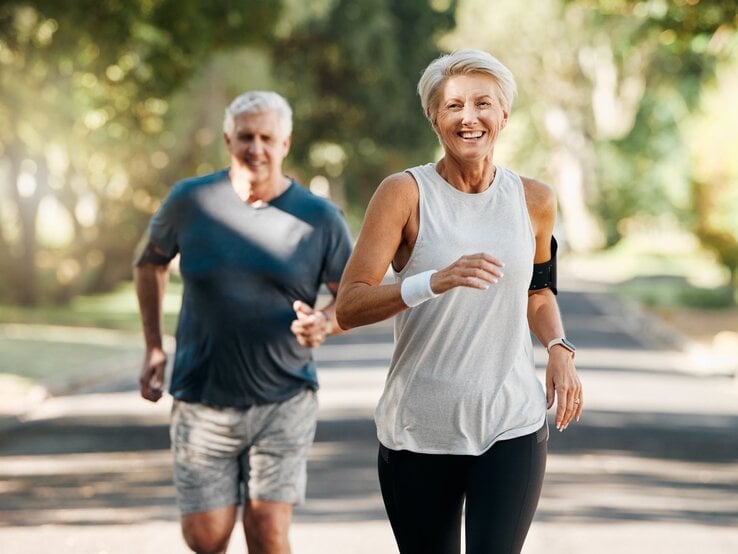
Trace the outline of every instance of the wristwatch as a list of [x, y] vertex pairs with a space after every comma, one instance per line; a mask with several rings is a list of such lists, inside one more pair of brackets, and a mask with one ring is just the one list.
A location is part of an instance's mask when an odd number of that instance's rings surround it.
[[547, 346], [547, 351], [551, 352], [550, 351], [552, 347], [556, 345], [560, 345], [568, 350], [574, 354], [576, 350], [575, 345], [565, 337], [558, 337], [560, 338], [555, 338], [550, 341]]

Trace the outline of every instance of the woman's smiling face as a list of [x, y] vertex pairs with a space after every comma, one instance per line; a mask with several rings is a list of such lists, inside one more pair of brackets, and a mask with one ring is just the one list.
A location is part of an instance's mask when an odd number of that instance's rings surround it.
[[508, 113], [502, 103], [498, 85], [492, 77], [481, 73], [450, 76], [443, 84], [434, 121], [434, 127], [447, 154], [460, 160], [472, 160], [483, 157], [491, 153], [501, 130], [506, 124]]

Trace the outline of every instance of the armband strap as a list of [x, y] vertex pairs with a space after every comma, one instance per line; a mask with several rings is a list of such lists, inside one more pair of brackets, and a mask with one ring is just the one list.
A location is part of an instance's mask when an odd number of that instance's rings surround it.
[[430, 282], [432, 276], [437, 270], [429, 270], [406, 278], [402, 281], [401, 288], [401, 296], [404, 303], [409, 307], [413, 307], [438, 296], [432, 290]]
[[172, 259], [161, 252], [161, 251], [150, 243], [147, 243], [145, 247], [134, 257], [134, 266], [139, 267], [146, 264], [160, 265], [164, 266], [168, 265], [171, 260]]
[[556, 254], [558, 247], [556, 239], [552, 235], [551, 240], [551, 259], [546, 262], [533, 265], [533, 274], [529, 290], [537, 290], [546, 288], [550, 288], [555, 295], [558, 293], [557, 288], [557, 273]]

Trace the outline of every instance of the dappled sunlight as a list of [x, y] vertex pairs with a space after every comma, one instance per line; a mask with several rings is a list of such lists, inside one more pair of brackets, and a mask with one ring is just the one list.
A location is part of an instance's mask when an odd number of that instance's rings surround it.
[[[166, 393], [158, 403], [151, 403], [143, 400], [137, 390], [128, 392], [108, 393], [93, 393], [71, 397], [63, 396], [50, 399], [22, 416], [25, 421], [51, 420], [61, 418], [74, 418], [95, 417], [100, 427], [122, 424], [126, 419], [127, 414], [135, 413], [137, 423], [142, 424], [152, 423], [166, 424], [172, 406], [172, 397]], [[133, 371], [131, 375], [132, 386], [138, 385]]]
[[146, 522], [152, 519], [178, 520], [174, 491], [171, 481], [171, 455], [165, 442], [159, 450], [136, 451], [84, 452], [56, 453], [53, 458], [39, 453], [18, 455], [7, 455], [0, 457], [0, 489], [6, 497], [12, 494], [13, 502], [0, 508], [1, 527], [47, 525], [51, 524], [74, 525], [127, 524]]
[[[620, 451], [616, 442], [611, 449], [576, 455], [562, 451], [553, 451], [549, 456], [547, 474], [537, 520], [548, 522], [564, 521], [586, 523], [626, 521], [673, 522], [701, 523], [717, 527], [731, 524], [738, 515], [738, 474], [730, 463], [717, 464], [704, 460], [680, 461], [664, 457], [641, 456], [630, 450]], [[597, 493], [585, 495], [574, 493], [580, 487]]]
[[[137, 381], [145, 349], [130, 263], [136, 243], [170, 187], [181, 178], [215, 172], [228, 162], [222, 139], [223, 110], [229, 97], [244, 90], [279, 90], [291, 101], [295, 119], [287, 172], [337, 204], [357, 232], [370, 197], [385, 176], [444, 155], [417, 99], [416, 85], [422, 65], [445, 50], [472, 47], [488, 50], [513, 71], [519, 90], [495, 153], [495, 163], [547, 183], [557, 193], [560, 304], [567, 335], [577, 345], [576, 364], [583, 383], [584, 415], [561, 434], [551, 426], [547, 477], [525, 554], [738, 552], [738, 269], [738, 127], [738, 45], [734, 0], [629, 1], [410, 0], [368, 3], [346, 0], [211, 3], [179, 2], [97, 2], [94, 14], [78, 3], [12, 2], [0, 9], [0, 396], [0, 551], [129, 554], [183, 553], [169, 447], [170, 394], [154, 405], [140, 398]], [[330, 338], [315, 354], [319, 378], [319, 424], [309, 459], [307, 502], [296, 509], [292, 537], [295, 554], [388, 554], [396, 551], [383, 507], [376, 472], [377, 442], [373, 416], [393, 353], [391, 321]], [[164, 302], [165, 349], [171, 353], [182, 294], [176, 259]], [[534, 338], [534, 359], [539, 380], [544, 381], [547, 354]], [[239, 241], [243, 211], [233, 208], [227, 227]], [[240, 526], [227, 552], [246, 551]], [[295, 269], [287, 258], [273, 264], [278, 275]]]
[[12, 490], [6, 490], [6, 494], [12, 493], [15, 499], [13, 509], [0, 509], [1, 526], [32, 526], [54, 524], [79, 525], [128, 524], [156, 519], [178, 519], [174, 490], [171, 484], [171, 454], [167, 450], [146, 455], [124, 456], [119, 454], [99, 455], [58, 455], [59, 462], [54, 468], [42, 467], [31, 457], [10, 457], [0, 462], [0, 487], [8, 482], [12, 483]]
[[[653, 349], [647, 328], [633, 323], [633, 314], [605, 301], [604, 291], [596, 286], [576, 292], [571, 281], [559, 295], [563, 317], [578, 348], [577, 361], [584, 387], [585, 411], [581, 420], [562, 433], [550, 429], [548, 471], [526, 552], [605, 552], [608, 544], [674, 545], [669, 552], [689, 552], [695, 543], [736, 545], [729, 533], [738, 514], [738, 469], [734, 466], [738, 447], [738, 389], [731, 378], [719, 375], [699, 375], [679, 364], [690, 358], [679, 351]], [[1, 509], [0, 544], [26, 529], [45, 529], [46, 536], [75, 537], [79, 544], [91, 544], [90, 528], [109, 540], [120, 528], [133, 529], [142, 537], [167, 536], [173, 548], [181, 544], [171, 471], [168, 424], [171, 396], [154, 405], [141, 400], [133, 383], [119, 391], [50, 398], [29, 414], [24, 424], [0, 434], [0, 490], [7, 501]], [[392, 536], [384, 512], [376, 472], [377, 442], [373, 411], [382, 389], [391, 352], [392, 326], [388, 322], [331, 338], [319, 352], [319, 421], [314, 444], [309, 452], [307, 502], [296, 509], [292, 535], [297, 552], [332, 552], [325, 544], [357, 545], [356, 553], [393, 552]], [[544, 349], [534, 347], [539, 378], [543, 379]], [[240, 529], [233, 544], [243, 544]]]
[[[155, 472], [163, 468], [169, 469], [171, 462], [171, 454], [169, 449], [145, 453], [139, 452], [101, 452], [58, 454], [52, 459], [43, 456], [33, 455], [4, 456], [0, 458], [0, 476], [16, 478], [49, 476], [53, 477], [92, 476], [96, 474], [120, 474], [129, 473], [132, 480], [137, 479], [151, 472]], [[96, 483], [90, 479], [90, 486], [96, 487], [107, 487], [104, 482]], [[18, 488], [18, 481], [13, 480], [12, 485], [13, 490]]]

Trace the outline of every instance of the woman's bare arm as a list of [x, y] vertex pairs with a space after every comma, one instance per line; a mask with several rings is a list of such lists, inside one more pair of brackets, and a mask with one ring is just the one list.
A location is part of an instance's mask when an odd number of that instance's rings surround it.
[[388, 268], [406, 238], [405, 231], [409, 221], [415, 216], [418, 200], [417, 186], [411, 176], [405, 173], [392, 175], [384, 180], [377, 189], [367, 208], [363, 225], [352, 255], [344, 271], [336, 299], [336, 313], [338, 324], [344, 329], [370, 324], [389, 318], [406, 308], [400, 294], [400, 284], [380, 285]]
[[[344, 272], [337, 299], [337, 315], [339, 325], [345, 329], [377, 322], [393, 316], [408, 307], [402, 297], [400, 284], [380, 285], [392, 260], [400, 270], [408, 261], [418, 233], [418, 188], [413, 178], [406, 173], [390, 176], [380, 185], [367, 209], [363, 227], [351, 258]], [[437, 295], [456, 287], [466, 287], [484, 289], [497, 282], [502, 276], [502, 263], [489, 253], [480, 252], [460, 256], [456, 261], [444, 268], [432, 268], [437, 270], [430, 279], [430, 290]]]
[[[556, 400], [556, 410], [555, 425], [560, 430], [565, 429], [572, 420], [579, 420], [583, 407], [582, 385], [575, 369], [573, 353], [561, 347], [555, 347], [549, 352], [545, 380], [547, 405], [550, 409]], [[551, 259], [550, 245], [557, 212], [555, 193], [547, 185], [530, 179], [524, 179], [528, 208], [536, 239], [536, 251], [533, 263], [542, 263]], [[565, 336], [564, 328], [556, 298], [551, 289], [547, 288], [529, 292], [528, 309], [528, 319], [531, 330], [545, 347], [551, 339]]]

